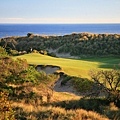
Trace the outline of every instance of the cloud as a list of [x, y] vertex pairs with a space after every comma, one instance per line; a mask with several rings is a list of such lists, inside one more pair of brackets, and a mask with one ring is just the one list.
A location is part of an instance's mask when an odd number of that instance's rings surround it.
[[12, 17], [14, 18], [0, 18], [0, 23], [120, 23], [120, 20], [118, 19], [113, 18], [111, 19], [104, 19], [100, 18], [102, 19], [88, 18], [90, 19], [84, 18], [16, 18]]
[[24, 20], [24, 18], [0, 18], [0, 20]]
[[9, 20], [26, 20], [23, 18], [6, 18]]

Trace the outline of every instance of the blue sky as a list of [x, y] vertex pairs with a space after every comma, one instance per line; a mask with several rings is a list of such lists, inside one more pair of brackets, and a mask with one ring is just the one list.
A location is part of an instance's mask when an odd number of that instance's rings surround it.
[[0, 0], [0, 23], [120, 23], [120, 0]]

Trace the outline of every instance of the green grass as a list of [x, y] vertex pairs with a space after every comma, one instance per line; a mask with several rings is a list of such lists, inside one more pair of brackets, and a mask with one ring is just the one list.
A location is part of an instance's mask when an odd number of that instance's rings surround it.
[[42, 65], [54, 65], [59, 66], [63, 69], [61, 70], [67, 74], [75, 76], [88, 77], [86, 78], [90, 77], [88, 75], [88, 71], [91, 69], [112, 69], [117, 66], [118, 66], [118, 63], [120, 66], [120, 58], [116, 57], [97, 58], [81, 59], [78, 60], [74, 59], [57, 58], [44, 55], [43, 55], [36, 53], [30, 53], [32, 54], [27, 54], [15, 57], [13, 58], [23, 58], [27, 60], [29, 64]]

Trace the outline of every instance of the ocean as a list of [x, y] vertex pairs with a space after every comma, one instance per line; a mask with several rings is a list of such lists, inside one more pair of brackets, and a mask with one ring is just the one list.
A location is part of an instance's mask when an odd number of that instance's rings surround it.
[[88, 32], [91, 33], [98, 33], [102, 34], [105, 33], [120, 34], [120, 24], [0, 24], [0, 38], [11, 36], [26, 36], [29, 32], [34, 34], [45, 35], [62, 35], [74, 33]]

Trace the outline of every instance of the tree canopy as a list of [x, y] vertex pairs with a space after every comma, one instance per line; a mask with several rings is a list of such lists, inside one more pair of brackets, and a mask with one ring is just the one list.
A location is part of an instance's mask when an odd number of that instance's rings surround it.
[[23, 37], [12, 37], [12, 41], [11, 38], [2, 38], [0, 44], [0, 46], [6, 46], [6, 48], [10, 48], [15, 49], [19, 51], [30, 51], [31, 47], [34, 51], [34, 49], [38, 51], [43, 50], [47, 50], [52, 49], [59, 53], [69, 53], [74, 56], [87, 55], [95, 55], [99, 56], [106, 55], [120, 55], [120, 34], [101, 34], [83, 33], [73, 33], [73, 34], [61, 36], [37, 36], [32, 34], [32, 37], [27, 37], [29, 36]]

